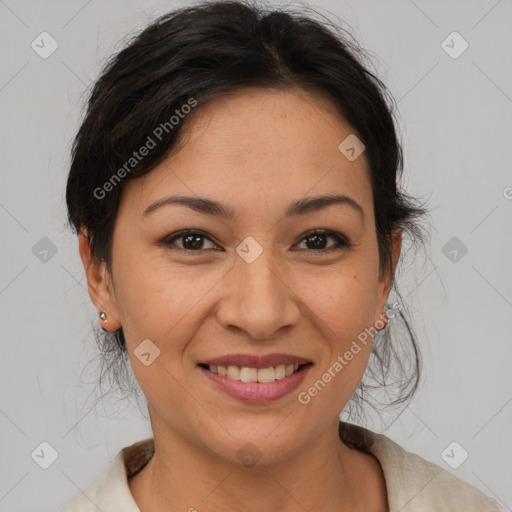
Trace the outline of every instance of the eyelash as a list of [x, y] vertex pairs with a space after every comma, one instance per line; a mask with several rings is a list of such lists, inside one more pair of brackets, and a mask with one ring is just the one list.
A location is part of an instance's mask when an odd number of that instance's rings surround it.
[[[323, 249], [303, 249], [309, 253], [322, 253], [324, 254], [329, 253], [334, 250], [349, 249], [354, 246], [344, 236], [333, 231], [319, 229], [315, 229], [305, 233], [299, 241], [300, 243], [307, 239], [316, 235], [331, 237], [336, 240], [336, 245]], [[184, 237], [194, 235], [202, 237], [211, 241], [214, 243], [204, 232], [197, 230], [182, 230], [163, 239], [162, 242], [165, 246], [169, 246], [173, 245], [174, 241]], [[200, 249], [196, 250], [177, 247], [177, 250], [188, 253], [198, 253], [203, 252], [207, 249]]]

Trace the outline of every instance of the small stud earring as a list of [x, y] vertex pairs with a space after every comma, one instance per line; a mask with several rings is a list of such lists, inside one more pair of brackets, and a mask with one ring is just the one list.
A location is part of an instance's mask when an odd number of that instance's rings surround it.
[[107, 316], [106, 313], [107, 312], [102, 311], [99, 313], [99, 317], [102, 321], [106, 321]]

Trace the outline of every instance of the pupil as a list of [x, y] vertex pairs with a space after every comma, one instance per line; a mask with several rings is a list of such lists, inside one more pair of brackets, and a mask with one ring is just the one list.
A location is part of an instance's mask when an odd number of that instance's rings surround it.
[[[200, 248], [202, 240], [201, 236], [199, 235], [188, 235], [184, 238], [185, 242], [184, 244], [185, 248]], [[191, 246], [187, 247], [187, 242], [191, 242]]]
[[[312, 245], [316, 248], [325, 248], [325, 235], [322, 235], [316, 234], [309, 237], [308, 236], [308, 241], [315, 240]], [[320, 242], [319, 239], [322, 238]]]

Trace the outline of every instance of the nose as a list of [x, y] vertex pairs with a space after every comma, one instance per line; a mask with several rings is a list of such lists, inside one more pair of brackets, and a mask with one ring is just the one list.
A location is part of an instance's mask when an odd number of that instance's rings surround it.
[[216, 312], [217, 320], [225, 329], [236, 329], [243, 332], [248, 337], [258, 340], [272, 338], [278, 331], [290, 328], [297, 323], [300, 317], [300, 299], [294, 291], [292, 283], [283, 268], [270, 257], [266, 257], [265, 251], [254, 262], [248, 263], [241, 258], [236, 261], [235, 265], [226, 277], [227, 281], [224, 295], [220, 299]]

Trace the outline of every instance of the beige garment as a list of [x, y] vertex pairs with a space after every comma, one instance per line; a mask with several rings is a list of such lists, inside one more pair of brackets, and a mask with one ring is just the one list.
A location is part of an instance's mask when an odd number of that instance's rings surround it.
[[[497, 502], [485, 496], [481, 491], [459, 479], [446, 470], [416, 455], [406, 451], [386, 436], [358, 428], [370, 437], [373, 442], [370, 451], [378, 460], [382, 468], [386, 483], [390, 512], [500, 512]], [[107, 470], [97, 482], [62, 508], [59, 512], [137, 512], [141, 512], [130, 493], [127, 481], [128, 477], [140, 471], [151, 458], [154, 452], [153, 437], [123, 448], [110, 463]]]

